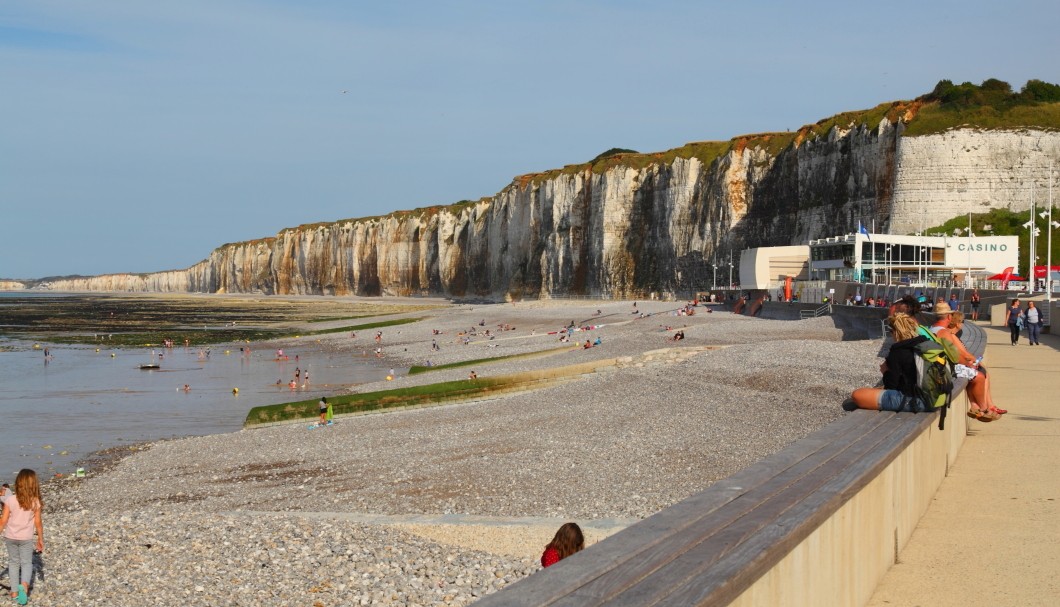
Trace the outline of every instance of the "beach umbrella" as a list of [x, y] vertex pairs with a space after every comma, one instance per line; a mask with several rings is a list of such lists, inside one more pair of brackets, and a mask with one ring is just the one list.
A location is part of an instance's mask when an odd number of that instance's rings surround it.
[[[994, 275], [987, 278], [987, 280], [996, 281], [1006, 280], [1006, 276], [1004, 273], [994, 274]], [[1017, 275], [1013, 274], [1007, 275], [1007, 280], [1017, 282], [1026, 281], [1026, 279]]]

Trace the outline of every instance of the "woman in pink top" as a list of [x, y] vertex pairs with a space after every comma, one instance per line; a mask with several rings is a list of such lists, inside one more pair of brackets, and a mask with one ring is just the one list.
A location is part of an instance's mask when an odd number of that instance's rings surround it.
[[[28, 602], [28, 592], [33, 572], [33, 550], [43, 551], [43, 531], [41, 513], [43, 502], [41, 498], [39, 482], [36, 473], [30, 469], [23, 469], [17, 475], [15, 485], [15, 494], [4, 499], [3, 512], [0, 516], [0, 526], [3, 530], [3, 537], [9, 553], [9, 577], [13, 591], [11, 595], [21, 606]], [[33, 542], [34, 531], [38, 539]]]

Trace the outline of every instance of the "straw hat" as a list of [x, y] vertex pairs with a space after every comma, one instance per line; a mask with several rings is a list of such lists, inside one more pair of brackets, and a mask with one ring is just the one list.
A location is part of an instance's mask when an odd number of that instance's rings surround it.
[[934, 305], [933, 313], [937, 316], [952, 314], [955, 311], [951, 309], [947, 303], [941, 302]]

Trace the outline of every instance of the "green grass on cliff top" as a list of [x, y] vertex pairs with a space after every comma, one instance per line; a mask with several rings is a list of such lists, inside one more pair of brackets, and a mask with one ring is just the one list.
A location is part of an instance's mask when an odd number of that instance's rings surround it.
[[998, 108], [985, 106], [959, 109], [947, 109], [938, 104], [926, 106], [919, 112], [915, 119], [909, 122], [904, 133], [905, 136], [919, 136], [935, 134], [959, 127], [988, 130], [1032, 128], [1044, 130], [1060, 130], [1060, 103], [1024, 105], [1007, 108]]

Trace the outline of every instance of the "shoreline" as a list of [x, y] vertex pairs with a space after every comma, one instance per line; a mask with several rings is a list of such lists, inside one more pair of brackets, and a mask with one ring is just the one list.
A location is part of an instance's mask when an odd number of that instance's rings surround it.
[[[383, 330], [384, 358], [395, 365], [432, 356], [445, 362], [555, 348], [559, 339], [534, 332], [603, 317], [613, 321], [577, 337], [601, 335], [603, 346], [475, 366], [480, 377], [613, 358], [626, 362], [543, 389], [481, 401], [340, 418], [334, 427], [312, 431], [292, 425], [154, 442], [142, 449], [123, 446], [110, 468], [45, 489], [47, 534], [55, 548], [45, 555], [57, 582], [42, 584], [33, 604], [66, 604], [82, 589], [99, 585], [101, 604], [117, 599], [117, 588], [151, 590], [160, 605], [306, 603], [310, 596], [328, 606], [365, 599], [396, 604], [464, 604], [539, 570], [536, 558], [560, 521], [638, 520], [698, 491], [842, 415], [839, 404], [854, 386], [875, 382], [879, 342], [843, 342], [830, 320], [770, 321], [718, 313], [631, 319], [631, 303], [591, 301], [455, 306], [426, 321]], [[466, 378], [469, 368], [458, 368], [356, 386], [361, 391]], [[337, 333], [319, 345], [350, 353], [374, 342], [370, 334], [353, 339]], [[464, 345], [458, 332], [506, 325], [517, 328]], [[638, 302], [639, 310], [668, 314], [675, 303]], [[155, 572], [151, 583], [130, 579], [128, 570], [143, 566]], [[203, 583], [188, 580], [188, 570], [216, 568]], [[683, 327], [685, 341], [669, 342], [666, 326]], [[114, 536], [125, 548], [124, 553], [91, 539]], [[431, 349], [435, 328], [447, 339], [440, 351]], [[282, 555], [303, 555], [290, 565]], [[86, 550], [103, 550], [99, 558], [87, 556]], [[594, 528], [590, 542], [604, 537]]]

